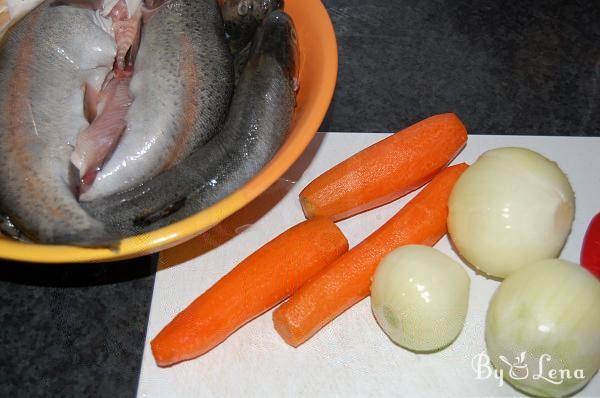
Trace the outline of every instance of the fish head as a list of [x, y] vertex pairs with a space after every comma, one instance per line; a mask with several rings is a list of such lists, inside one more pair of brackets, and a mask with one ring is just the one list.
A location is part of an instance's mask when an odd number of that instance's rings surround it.
[[221, 9], [221, 11], [226, 31], [234, 52], [238, 52], [249, 43], [251, 42], [256, 30], [269, 13], [283, 8], [283, 0], [224, 0]]
[[299, 57], [297, 36], [294, 24], [290, 16], [282, 11], [272, 11], [265, 19], [257, 32], [251, 48], [251, 58], [262, 57], [266, 56], [275, 59], [290, 80], [297, 84], [298, 74], [298, 61]]
[[284, 4], [284, 0], [224, 0], [221, 8], [224, 21], [227, 22], [235, 22], [240, 23], [248, 19], [256, 20], [259, 24], [271, 11], [282, 9]]

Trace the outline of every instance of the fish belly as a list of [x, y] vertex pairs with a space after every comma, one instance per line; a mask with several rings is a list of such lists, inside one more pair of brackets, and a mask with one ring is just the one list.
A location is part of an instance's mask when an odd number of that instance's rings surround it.
[[130, 88], [133, 101], [126, 118], [127, 127], [115, 151], [104, 165], [90, 188], [79, 197], [83, 201], [90, 201], [135, 187], [177, 164], [199, 146], [205, 143], [219, 131], [226, 116], [232, 92], [233, 83], [231, 55], [228, 51], [219, 11], [215, 1], [209, 0], [178, 0], [167, 3], [158, 10], [144, 27]]

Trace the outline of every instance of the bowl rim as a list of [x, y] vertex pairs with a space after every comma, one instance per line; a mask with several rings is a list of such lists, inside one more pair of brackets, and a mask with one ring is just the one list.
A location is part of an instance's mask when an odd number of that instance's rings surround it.
[[218, 202], [195, 214], [177, 222], [151, 232], [126, 238], [120, 241], [119, 250], [104, 248], [87, 248], [64, 245], [33, 244], [7, 239], [0, 239], [0, 260], [7, 260], [48, 264], [109, 262], [144, 256], [168, 249], [199, 235], [248, 204], [276, 182], [301, 155], [311, 142], [324, 119], [332, 99], [337, 82], [338, 66], [338, 54], [337, 41], [332, 22], [326, 9], [320, 0], [302, 0], [303, 7], [314, 7], [313, 16], [322, 30], [319, 35], [325, 56], [320, 65], [323, 77], [319, 83], [319, 90], [314, 101], [302, 119], [304, 124], [293, 126], [311, 133], [291, 135], [267, 165], [256, 175], [242, 187]]

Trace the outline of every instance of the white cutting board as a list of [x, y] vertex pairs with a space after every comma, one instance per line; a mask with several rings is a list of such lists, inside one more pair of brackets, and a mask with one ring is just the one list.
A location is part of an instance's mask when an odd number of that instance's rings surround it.
[[[331, 133], [318, 135], [304, 155], [279, 183], [250, 205], [208, 233], [179, 248], [163, 253], [162, 266], [156, 277], [138, 391], [138, 397], [239, 397], [304, 396], [375, 397], [388, 396], [426, 397], [517, 396], [519, 392], [493, 378], [484, 379], [486, 371], [483, 367], [480, 380], [472, 366], [477, 355], [485, 351], [484, 336], [485, 315], [490, 298], [499, 283], [476, 274], [465, 266], [472, 280], [467, 320], [461, 335], [449, 348], [434, 354], [415, 354], [393, 345], [376, 323], [371, 313], [369, 299], [365, 299], [326, 327], [305, 344], [296, 349], [286, 345], [272, 328], [271, 311], [249, 323], [212, 351], [199, 358], [168, 368], [157, 367], [151, 354], [149, 342], [175, 315], [240, 261], [269, 240], [304, 219], [297, 197], [301, 189], [315, 177], [354, 153], [385, 137], [381, 134]], [[562, 258], [578, 263], [581, 242], [588, 223], [596, 212], [600, 212], [600, 138], [496, 136], [470, 136], [468, 145], [455, 162], [473, 162], [485, 150], [505, 146], [520, 146], [535, 150], [556, 161], [568, 175], [576, 193], [576, 220]], [[411, 198], [413, 194], [398, 201], [339, 223], [352, 247], [381, 225]], [[584, 396], [600, 396], [600, 375], [578, 394]], [[436, 247], [458, 260], [445, 237]]]

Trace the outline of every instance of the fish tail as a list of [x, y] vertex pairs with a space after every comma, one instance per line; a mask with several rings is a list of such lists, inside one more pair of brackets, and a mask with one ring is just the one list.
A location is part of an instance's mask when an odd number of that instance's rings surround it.
[[113, 231], [108, 230], [105, 225], [99, 222], [95, 222], [87, 228], [79, 230], [73, 230], [63, 231], [54, 235], [49, 241], [45, 242], [40, 240], [41, 243], [74, 245], [76, 246], [94, 248], [108, 248], [115, 251], [118, 251], [120, 244], [120, 235]]

